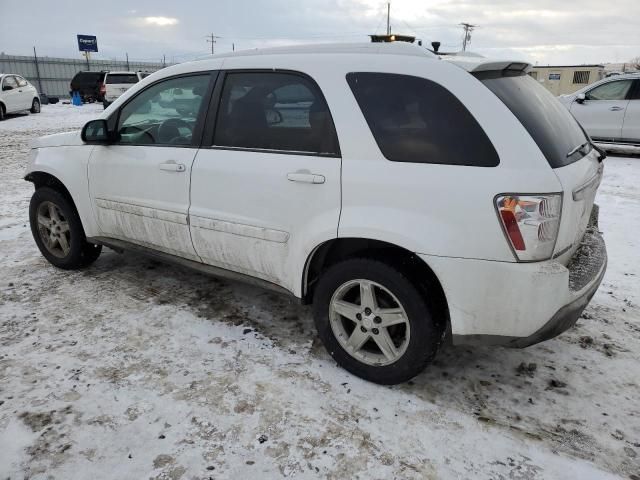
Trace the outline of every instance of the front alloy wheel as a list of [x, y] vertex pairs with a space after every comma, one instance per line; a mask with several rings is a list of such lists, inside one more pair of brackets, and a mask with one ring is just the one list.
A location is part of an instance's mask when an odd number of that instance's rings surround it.
[[51, 254], [58, 258], [63, 258], [67, 256], [70, 250], [71, 234], [68, 222], [59, 207], [50, 201], [46, 201], [39, 204], [37, 217], [38, 231], [42, 243]]

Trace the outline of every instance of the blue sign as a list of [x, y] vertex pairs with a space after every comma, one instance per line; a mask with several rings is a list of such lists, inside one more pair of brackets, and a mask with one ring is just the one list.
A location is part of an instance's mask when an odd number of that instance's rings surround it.
[[85, 35], [77, 35], [78, 44], [79, 48], [79, 51], [86, 52], [98, 52], [97, 40], [97, 36]]
[[549, 76], [549, 80], [560, 80], [561, 78], [561, 74], [559, 73], [550, 73]]

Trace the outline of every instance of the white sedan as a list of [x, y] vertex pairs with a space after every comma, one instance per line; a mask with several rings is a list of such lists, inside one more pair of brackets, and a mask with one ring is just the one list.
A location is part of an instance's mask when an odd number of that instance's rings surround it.
[[40, 113], [40, 99], [36, 88], [21, 76], [12, 74], [0, 74], [0, 120], [4, 119], [6, 114], [29, 110], [32, 113]]
[[621, 75], [607, 78], [583, 88], [569, 95], [560, 96], [559, 99], [570, 111], [592, 138], [596, 141], [604, 143], [608, 142], [620, 144], [640, 144], [640, 73]]

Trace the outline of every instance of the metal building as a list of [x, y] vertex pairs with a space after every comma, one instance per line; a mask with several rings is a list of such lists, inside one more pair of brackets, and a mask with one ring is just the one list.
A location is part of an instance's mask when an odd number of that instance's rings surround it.
[[50, 96], [69, 97], [70, 81], [78, 71], [124, 70], [154, 72], [166, 66], [161, 62], [143, 62], [108, 60], [90, 60], [88, 69], [86, 60], [78, 59], [47, 57], [40, 57], [28, 56], [17, 56], [0, 54], [0, 73], [13, 73], [23, 76], [33, 84], [41, 92]]

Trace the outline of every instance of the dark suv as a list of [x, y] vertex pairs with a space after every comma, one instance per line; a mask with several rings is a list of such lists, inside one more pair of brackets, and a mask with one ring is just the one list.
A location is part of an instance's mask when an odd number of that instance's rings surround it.
[[103, 83], [107, 71], [100, 71], [96, 72], [88, 71], [80, 71], [72, 78], [70, 85], [70, 95], [72, 95], [75, 90], [79, 92], [83, 102], [103, 102]]

